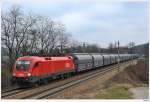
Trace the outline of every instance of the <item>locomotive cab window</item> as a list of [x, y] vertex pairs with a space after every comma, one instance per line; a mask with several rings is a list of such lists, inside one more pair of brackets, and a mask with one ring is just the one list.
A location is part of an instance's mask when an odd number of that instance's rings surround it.
[[21, 60], [23, 61], [17, 61], [16, 64], [16, 69], [18, 70], [22, 70], [27, 71], [29, 69], [30, 61], [25, 61]]
[[34, 68], [40, 67], [39, 66], [39, 62], [37, 62], [34, 64]]

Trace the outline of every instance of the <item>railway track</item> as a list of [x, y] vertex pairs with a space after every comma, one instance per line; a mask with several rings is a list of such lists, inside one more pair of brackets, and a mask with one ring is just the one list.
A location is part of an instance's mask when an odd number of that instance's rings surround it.
[[2, 93], [1, 97], [4, 98], [11, 95], [19, 93], [24, 91], [24, 89], [16, 88], [17, 89], [13, 89], [6, 91], [2, 92]]
[[6, 93], [14, 90], [16, 90], [20, 87], [16, 87], [11, 89], [6, 90], [2, 90], [2, 93]]
[[[117, 68], [116, 65], [117, 67], [116, 63], [115, 65], [107, 66], [103, 67], [103, 69], [99, 69], [95, 71], [93, 71], [87, 74], [85, 73], [87, 75], [83, 75], [82, 77], [77, 78], [73, 80], [70, 80], [65, 82], [65, 79], [63, 83], [59, 83], [57, 86], [57, 82], [55, 83], [50, 83], [53, 84], [51, 87], [47, 87], [41, 86], [39, 88], [35, 88], [30, 90], [21, 90], [19, 91], [15, 90], [10, 93], [8, 91], [7, 96], [5, 92], [4, 95], [2, 93], [2, 98], [8, 99], [13, 98], [29, 99], [40, 99], [47, 98], [49, 96], [54, 95], [61, 92], [66, 89], [72, 86], [76, 85], [85, 81], [93, 78], [101, 74], [102, 75], [111, 70]], [[130, 61], [126, 62], [120, 64], [123, 65], [129, 63]], [[28, 95], [25, 95], [25, 91], [26, 93]], [[11, 97], [12, 96], [14, 97]]]
[[104, 71], [99, 71], [95, 73], [91, 73], [90, 75], [85, 76], [85, 77], [78, 80], [69, 82], [63, 85], [55, 87], [51, 89], [46, 90], [40, 93], [37, 94], [39, 95], [34, 95], [27, 98], [34, 99], [41, 99], [49, 97], [48, 96], [56, 94], [70, 87], [85, 81], [97, 76], [97, 75], [106, 73], [107, 72], [113, 69], [112, 67], [111, 69], [103, 70]]

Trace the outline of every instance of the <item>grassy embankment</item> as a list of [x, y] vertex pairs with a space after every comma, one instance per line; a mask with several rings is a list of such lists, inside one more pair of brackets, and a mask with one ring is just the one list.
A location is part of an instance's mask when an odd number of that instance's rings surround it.
[[144, 61], [138, 61], [137, 65], [130, 66], [123, 71], [119, 73], [108, 81], [108, 82], [104, 83], [106, 84], [106, 88], [102, 91], [98, 93], [95, 97], [97, 99], [131, 99], [132, 93], [128, 90], [131, 88], [135, 87], [148, 86], [148, 78], [149, 74], [148, 71], [149, 73], [147, 66]]

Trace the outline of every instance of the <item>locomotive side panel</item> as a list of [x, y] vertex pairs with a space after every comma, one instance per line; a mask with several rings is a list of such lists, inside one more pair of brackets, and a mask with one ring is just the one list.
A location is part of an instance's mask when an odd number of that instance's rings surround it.
[[39, 69], [39, 76], [49, 76], [62, 74], [68, 72], [72, 72], [76, 69], [74, 67], [73, 60], [72, 59], [68, 59], [68, 57], [65, 58], [64, 56], [64, 59], [59, 57], [52, 57], [51, 60], [48, 60], [41, 62], [41, 67]]

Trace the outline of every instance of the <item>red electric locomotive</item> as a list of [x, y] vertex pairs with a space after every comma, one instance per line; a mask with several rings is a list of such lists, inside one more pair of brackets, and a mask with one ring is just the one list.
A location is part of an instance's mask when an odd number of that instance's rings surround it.
[[75, 72], [75, 66], [74, 68], [73, 58], [71, 56], [61, 57], [44, 57], [28, 56], [24, 56], [26, 57], [21, 57], [17, 59], [16, 63], [14, 64], [13, 73], [13, 77], [15, 81], [23, 83], [24, 82], [32, 83], [41, 82], [46, 79], [51, 78], [57, 77], [62, 75]]

